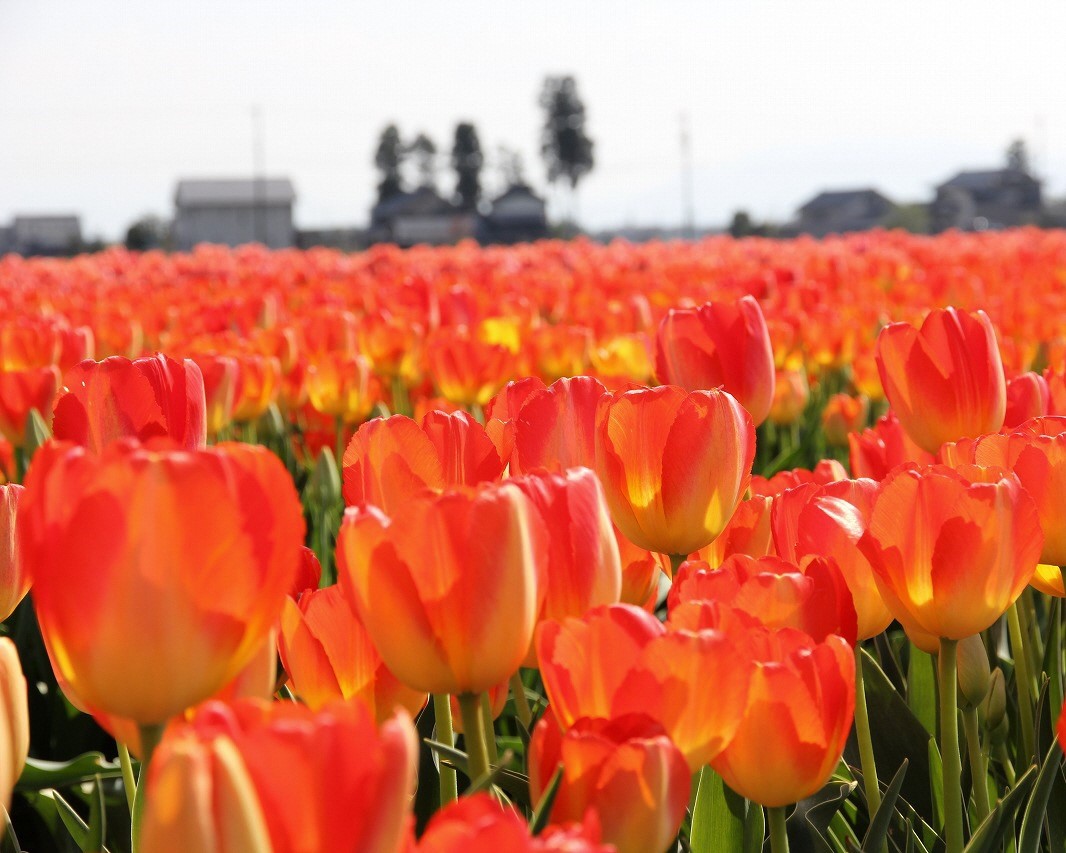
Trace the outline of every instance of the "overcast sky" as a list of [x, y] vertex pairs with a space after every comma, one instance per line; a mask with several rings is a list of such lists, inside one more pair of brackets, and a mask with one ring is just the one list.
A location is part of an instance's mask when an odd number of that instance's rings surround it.
[[301, 227], [365, 223], [374, 193], [373, 153], [381, 127], [393, 120], [409, 138], [422, 129], [448, 150], [456, 121], [473, 120], [490, 155], [502, 144], [521, 150], [531, 184], [543, 186], [537, 97], [545, 74], [573, 73], [585, 103], [597, 166], [580, 188], [579, 214], [588, 227], [681, 222], [680, 115], [689, 115], [697, 223], [724, 224], [735, 209], [746, 208], [757, 218], [785, 219], [814, 192], [824, 188], [877, 187], [895, 200], [926, 200], [934, 186], [960, 168], [997, 167], [1011, 139], [1025, 137], [1050, 195], [1066, 196], [1066, 2], [958, 0], [743, 0], [688, 2], [680, 0], [482, 0], [359, 2], [0, 0], [0, 225], [21, 212], [79, 212], [86, 233], [116, 240], [140, 213], [171, 215], [177, 177], [250, 176], [253, 162], [252, 105], [261, 107], [266, 171], [293, 178], [298, 194], [296, 222]]

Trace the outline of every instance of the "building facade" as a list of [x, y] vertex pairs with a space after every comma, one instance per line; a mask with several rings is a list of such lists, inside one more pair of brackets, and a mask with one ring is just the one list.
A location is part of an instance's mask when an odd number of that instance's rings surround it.
[[175, 213], [172, 234], [175, 250], [187, 251], [200, 243], [213, 243], [234, 246], [250, 243], [259, 243], [274, 249], [293, 247], [297, 241], [293, 218], [293, 207], [296, 196], [292, 182], [284, 178], [247, 179], [200, 179], [179, 181], [175, 194]]

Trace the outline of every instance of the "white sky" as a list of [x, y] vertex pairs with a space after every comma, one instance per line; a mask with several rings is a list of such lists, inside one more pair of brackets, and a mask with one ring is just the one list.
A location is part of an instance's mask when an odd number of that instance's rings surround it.
[[897, 200], [926, 200], [934, 186], [962, 167], [997, 167], [1010, 140], [1026, 137], [1050, 196], [1066, 195], [1066, 2], [959, 0], [693, 0], [511, 0], [297, 2], [57, 0], [0, 0], [0, 225], [17, 212], [79, 212], [87, 234], [119, 239], [130, 222], [147, 211], [170, 217], [176, 178], [252, 174], [252, 104], [262, 107], [267, 173], [292, 177], [298, 192], [296, 219], [300, 227], [365, 223], [376, 180], [371, 161], [381, 127], [394, 120], [408, 138], [423, 129], [448, 150], [456, 121], [473, 120], [489, 153], [503, 143], [522, 150], [530, 182], [543, 187], [537, 96], [546, 73], [573, 73], [587, 108], [589, 132], [595, 141], [596, 169], [580, 187], [582, 223], [594, 228], [631, 224], [677, 225], [681, 219], [679, 116], [687, 111], [693, 149], [696, 221], [721, 225], [741, 206], [758, 218], [784, 219], [818, 189], [873, 185]]

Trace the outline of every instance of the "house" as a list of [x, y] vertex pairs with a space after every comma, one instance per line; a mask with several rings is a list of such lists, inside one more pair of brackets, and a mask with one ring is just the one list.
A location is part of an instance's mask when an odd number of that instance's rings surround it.
[[175, 194], [175, 215], [172, 233], [175, 249], [189, 250], [199, 243], [214, 243], [233, 246], [249, 243], [260, 243], [270, 248], [294, 247], [296, 234], [293, 222], [293, 206], [296, 196], [292, 182], [285, 178], [253, 178], [249, 179], [186, 179], [178, 182]]
[[77, 215], [16, 215], [10, 226], [0, 229], [0, 255], [7, 253], [15, 253], [26, 256], [61, 256], [72, 255], [82, 250], [83, 242], [80, 221]]
[[818, 237], [834, 234], [864, 231], [883, 226], [895, 210], [895, 204], [877, 190], [867, 189], [822, 192], [799, 208], [796, 219], [789, 230], [799, 234], [807, 234]]
[[546, 239], [549, 235], [545, 201], [524, 183], [514, 183], [492, 201], [488, 212], [483, 216], [478, 236], [482, 243], [498, 243], [509, 244]]
[[372, 208], [369, 235], [372, 243], [388, 242], [405, 247], [421, 244], [436, 245], [447, 245], [475, 235], [477, 224], [477, 214], [462, 211], [445, 199], [433, 187], [423, 186], [411, 191], [401, 191], [378, 203]]
[[1035, 223], [1039, 220], [1042, 210], [1042, 183], [1024, 170], [1015, 167], [990, 170], [962, 171], [936, 188], [936, 195], [931, 207], [933, 231], [937, 232], [953, 228], [967, 231], [1003, 228]]

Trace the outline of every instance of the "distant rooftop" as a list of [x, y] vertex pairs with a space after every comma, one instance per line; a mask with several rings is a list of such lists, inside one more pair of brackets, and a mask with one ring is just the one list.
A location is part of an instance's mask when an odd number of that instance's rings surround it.
[[998, 188], [1009, 182], [1020, 179], [1033, 180], [1029, 173], [1016, 169], [1005, 168], [1003, 169], [961, 171], [940, 186], [945, 187], [955, 187], [966, 190], [981, 190]]
[[820, 211], [839, 207], [840, 205], [859, 201], [867, 202], [874, 200], [891, 203], [883, 194], [872, 188], [862, 188], [858, 189], [823, 191], [799, 208], [801, 212], [811, 214]]
[[185, 179], [178, 182], [175, 194], [175, 202], [178, 207], [203, 206], [217, 206], [267, 204], [287, 204], [295, 201], [295, 192], [292, 182], [286, 178], [251, 179]]

